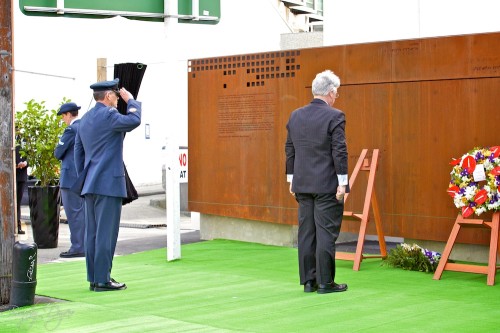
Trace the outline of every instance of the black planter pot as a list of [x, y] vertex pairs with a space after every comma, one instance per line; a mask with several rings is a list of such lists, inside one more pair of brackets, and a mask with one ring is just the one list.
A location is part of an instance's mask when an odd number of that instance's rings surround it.
[[60, 217], [60, 190], [59, 186], [50, 186], [46, 187], [34, 186], [30, 186], [28, 189], [30, 216], [34, 241], [40, 249], [47, 248], [57, 248], [58, 244], [58, 236]]
[[39, 180], [30, 176], [28, 176], [28, 179], [24, 188], [23, 195], [21, 202], [21, 205], [26, 206], [30, 205], [29, 204], [29, 200], [28, 187], [33, 186], [37, 185], [36, 184]]

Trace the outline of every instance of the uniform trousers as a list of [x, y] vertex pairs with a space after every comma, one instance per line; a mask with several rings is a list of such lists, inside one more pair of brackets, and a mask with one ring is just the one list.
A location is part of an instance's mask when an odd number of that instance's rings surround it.
[[122, 198], [93, 194], [85, 194], [85, 224], [86, 228], [85, 241], [85, 246], [87, 273], [87, 280], [92, 283], [106, 283], [110, 281], [111, 275], [112, 263], [116, 246], [118, 235], [122, 204]]
[[295, 196], [299, 205], [298, 212], [298, 250], [300, 283], [303, 284], [310, 280], [316, 280], [318, 284], [327, 284], [335, 281], [335, 243], [339, 235], [342, 221], [344, 205], [342, 201], [337, 200], [334, 193], [324, 193], [320, 194], [306, 193], [296, 193]]
[[68, 252], [71, 253], [84, 253], [85, 224], [84, 205], [84, 199], [76, 193], [71, 191], [67, 188], [61, 188], [61, 195], [64, 209], [67, 219], [70, 232], [70, 236], [71, 246]]

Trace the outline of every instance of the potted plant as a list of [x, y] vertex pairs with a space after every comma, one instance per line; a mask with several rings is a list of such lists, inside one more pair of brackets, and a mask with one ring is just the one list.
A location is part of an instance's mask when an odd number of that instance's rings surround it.
[[[48, 110], [44, 101], [38, 103], [33, 99], [25, 103], [25, 110], [16, 112], [16, 140], [20, 148], [20, 153], [28, 162], [33, 177], [37, 180], [34, 186], [28, 186], [30, 217], [34, 240], [39, 248], [57, 248], [60, 214], [60, 192], [58, 183], [60, 172], [60, 163], [54, 155], [54, 151], [60, 137], [64, 130], [64, 124], [57, 115], [57, 110]], [[64, 98], [62, 104], [68, 101]]]

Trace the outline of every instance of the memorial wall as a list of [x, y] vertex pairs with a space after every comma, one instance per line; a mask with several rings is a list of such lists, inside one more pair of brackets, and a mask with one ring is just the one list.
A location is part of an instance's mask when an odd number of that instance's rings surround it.
[[[449, 162], [477, 146], [494, 146], [500, 144], [500, 33], [491, 33], [448, 37], [418, 39], [224, 56], [190, 60], [188, 66], [188, 142], [190, 159], [188, 209], [201, 213], [281, 224], [297, 224], [297, 204], [289, 192], [285, 174], [285, 155], [286, 125], [290, 112], [312, 100], [311, 83], [316, 74], [326, 69], [332, 69], [341, 79], [340, 96], [334, 105], [346, 114], [346, 131], [351, 173], [363, 148], [380, 150], [375, 186], [385, 235], [406, 238], [446, 241], [458, 213], [447, 191], [451, 168]], [[359, 178], [345, 209], [362, 210], [364, 195], [363, 178]], [[461, 242], [483, 244], [489, 241], [489, 233], [478, 230], [459, 237]], [[345, 219], [342, 231], [358, 232], [360, 223]], [[372, 222], [367, 232], [376, 233]]]

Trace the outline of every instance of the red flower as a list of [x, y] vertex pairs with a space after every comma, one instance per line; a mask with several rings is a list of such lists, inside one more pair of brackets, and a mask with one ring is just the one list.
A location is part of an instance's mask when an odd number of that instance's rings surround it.
[[500, 166], [498, 166], [496, 167], [490, 171], [490, 174], [494, 176], [499, 176], [500, 174]]
[[462, 168], [467, 169], [468, 173], [471, 174], [474, 172], [476, 166], [476, 162], [474, 158], [474, 157], [469, 155], [464, 159], [463, 160], [461, 166]]
[[483, 204], [487, 199], [488, 198], [487, 193], [488, 192], [484, 189], [481, 189], [481, 190], [477, 192], [475, 196], [474, 201], [475, 202], [479, 205]]
[[459, 187], [455, 185], [448, 187], [447, 193], [453, 198], [459, 190]]
[[500, 156], [500, 146], [492, 146], [494, 147], [490, 147], [490, 151], [492, 152], [494, 158], [496, 158]]
[[473, 209], [471, 207], [467, 206], [463, 207], [462, 208], [462, 216], [466, 218], [470, 216], [473, 212]]

